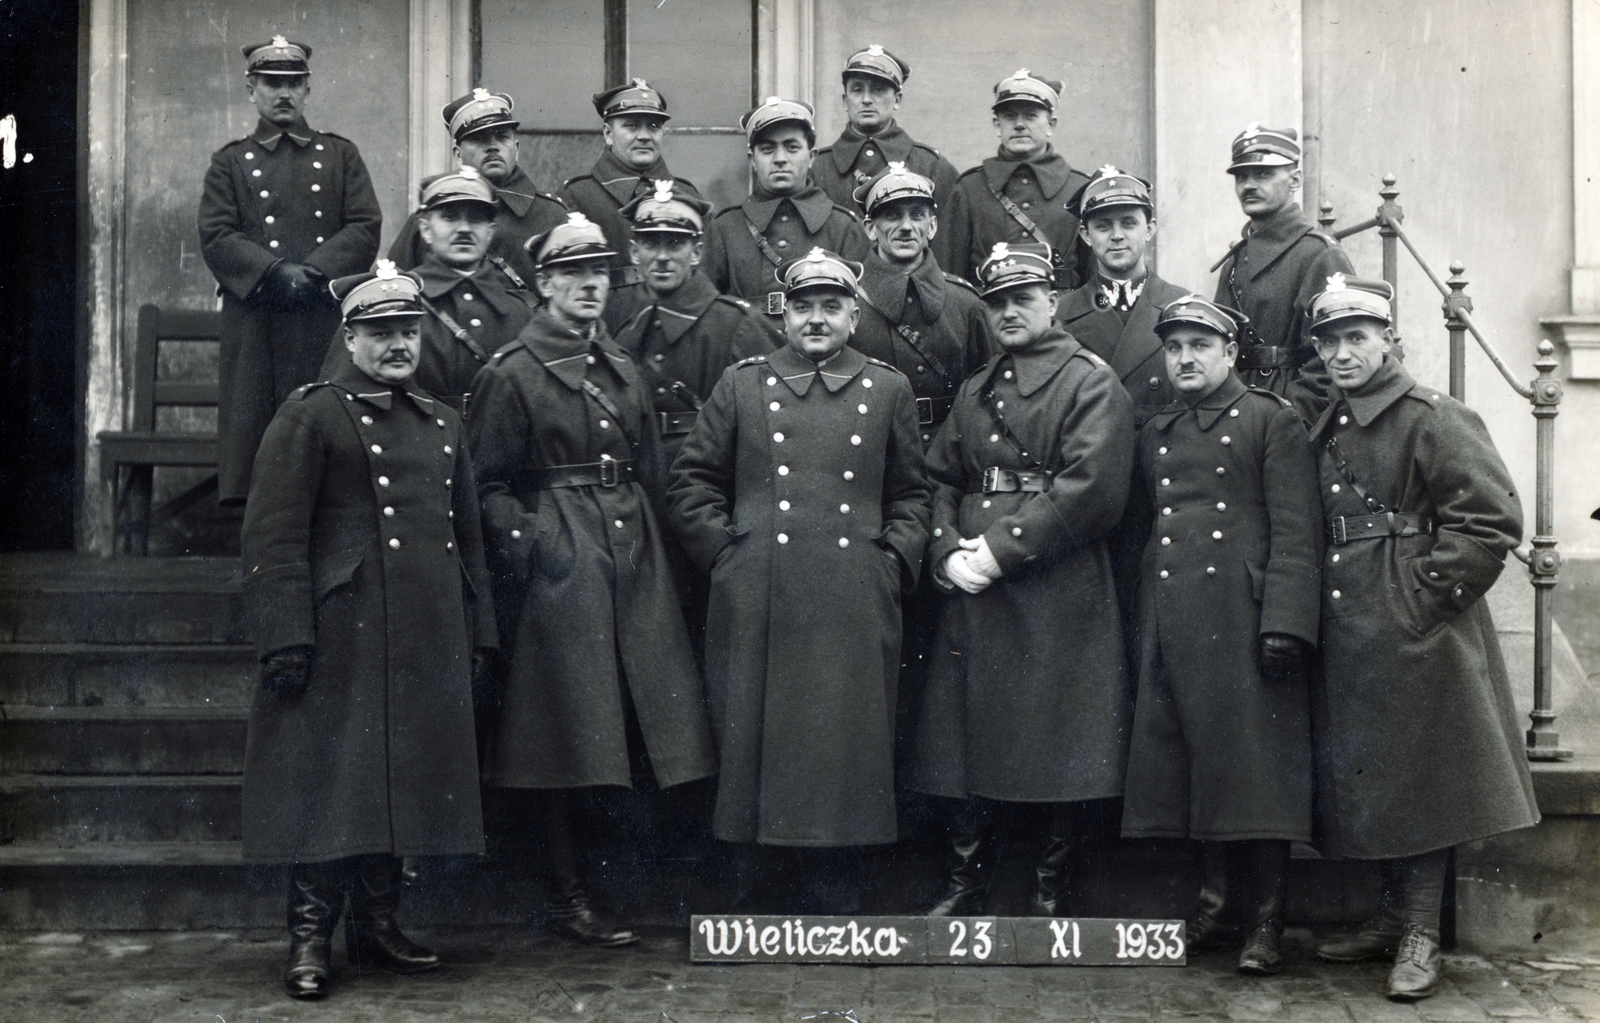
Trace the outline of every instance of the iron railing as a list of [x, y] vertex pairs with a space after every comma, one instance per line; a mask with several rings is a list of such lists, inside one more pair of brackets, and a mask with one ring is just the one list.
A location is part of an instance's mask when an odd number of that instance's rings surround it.
[[1371, 219], [1334, 231], [1333, 203], [1322, 202], [1319, 224], [1340, 240], [1377, 227], [1382, 245], [1382, 277], [1396, 289], [1391, 311], [1399, 328], [1398, 249], [1402, 243], [1444, 299], [1442, 309], [1449, 340], [1449, 394], [1457, 400], [1465, 401], [1466, 336], [1469, 332], [1512, 389], [1531, 403], [1536, 426], [1536, 529], [1528, 550], [1512, 552], [1527, 568], [1534, 591], [1534, 702], [1530, 717], [1532, 727], [1526, 732], [1526, 752], [1529, 760], [1562, 760], [1572, 757], [1572, 752], [1562, 747], [1554, 725], [1556, 717], [1553, 706], [1553, 598], [1561, 561], [1554, 532], [1554, 422], [1563, 393], [1562, 383], [1553, 376], [1559, 364], [1552, 343], [1546, 338], [1538, 344], [1537, 378], [1523, 384], [1474, 321], [1463, 263], [1452, 262], [1448, 280], [1442, 280], [1405, 232], [1395, 175], [1385, 174], [1379, 194], [1382, 200]]

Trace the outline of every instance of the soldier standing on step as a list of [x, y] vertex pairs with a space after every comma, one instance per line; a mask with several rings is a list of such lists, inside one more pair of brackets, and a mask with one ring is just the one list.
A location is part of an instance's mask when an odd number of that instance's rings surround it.
[[246, 619], [262, 661], [262, 685], [252, 704], [243, 777], [243, 849], [248, 861], [290, 863], [288, 993], [295, 998], [320, 998], [330, 990], [330, 940], [347, 892], [346, 947], [352, 963], [410, 974], [436, 968], [440, 957], [408, 940], [394, 922], [401, 891], [400, 857], [477, 854], [484, 851], [471, 694], [497, 643], [474, 486], [461, 418], [453, 409], [417, 388], [413, 380], [421, 341], [420, 281], [383, 261], [376, 272], [337, 279], [329, 287], [342, 308], [349, 359], [328, 381], [299, 388], [284, 403], [263, 437], [242, 529]]

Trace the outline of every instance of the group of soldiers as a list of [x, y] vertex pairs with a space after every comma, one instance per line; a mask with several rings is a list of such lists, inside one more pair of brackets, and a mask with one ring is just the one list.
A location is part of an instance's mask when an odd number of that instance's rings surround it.
[[1243, 973], [1278, 972], [1290, 843], [1383, 864], [1378, 915], [1317, 948], [1329, 960], [1393, 959], [1388, 994], [1414, 1000], [1438, 988], [1440, 902], [1450, 847], [1538, 821], [1495, 629], [1482, 599], [1522, 536], [1520, 499], [1478, 416], [1406, 374], [1386, 283], [1360, 280], [1336, 242], [1302, 215], [1297, 135], [1252, 125], [1234, 140], [1228, 166], [1247, 222], [1210, 301], [1150, 272], [1154, 212], [1149, 183], [1110, 166], [1085, 176], [1051, 146], [1061, 86], [1023, 69], [994, 87], [998, 154], [962, 175], [894, 120], [910, 67], [877, 45], [852, 55], [841, 75], [849, 128], [819, 149], [810, 106], [774, 97], [745, 115], [752, 193], [717, 213], [661, 159], [667, 99], [640, 79], [595, 95], [606, 151], [557, 198], [538, 192], [520, 167], [512, 97], [478, 88], [443, 109], [461, 167], [424, 185], [419, 205], [375, 269], [380, 213], [355, 146], [304, 122], [311, 47], [281, 38], [245, 50], [258, 128], [215, 154], [199, 215], [205, 255], [224, 292], [222, 497], [244, 500], [245, 609], [263, 667], [245, 754], [243, 837], [249, 859], [290, 863], [288, 992], [309, 999], [329, 991], [331, 934], [342, 917], [351, 961], [411, 973], [439, 965], [395, 926], [404, 858], [482, 853], [481, 787], [520, 792], [549, 877], [547, 923], [576, 941], [620, 947], [638, 939], [586, 895], [577, 791], [649, 778], [662, 790], [714, 790], [711, 833], [732, 847], [735, 908], [752, 904], [775, 869], [835, 877], [853, 850], [897, 841], [896, 783], [933, 798], [948, 832], [948, 865], [929, 915], [982, 913], [995, 862], [995, 816], [1010, 804], [1042, 805], [1033, 913], [1061, 917], [1093, 817], [1120, 798], [1122, 835], [1194, 841], [1201, 872], [1188, 946], [1235, 946]]

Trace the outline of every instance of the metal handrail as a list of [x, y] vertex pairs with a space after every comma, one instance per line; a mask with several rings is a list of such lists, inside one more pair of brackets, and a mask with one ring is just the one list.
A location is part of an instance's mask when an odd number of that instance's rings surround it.
[[1559, 364], [1550, 341], [1544, 338], [1538, 345], [1537, 378], [1524, 385], [1474, 321], [1463, 264], [1452, 261], [1449, 280], [1441, 280], [1402, 227], [1404, 211], [1395, 201], [1399, 194], [1394, 175], [1386, 173], [1379, 193], [1383, 201], [1370, 219], [1334, 232], [1333, 204], [1323, 201], [1319, 217], [1320, 226], [1340, 240], [1377, 227], [1382, 237], [1383, 277], [1396, 291], [1392, 307], [1394, 323], [1399, 324], [1398, 239], [1445, 300], [1442, 309], [1450, 340], [1450, 395], [1459, 402], [1465, 399], [1465, 337], [1469, 332], [1514, 391], [1531, 402], [1536, 423], [1536, 528], [1527, 552], [1511, 551], [1527, 568], [1535, 596], [1534, 619], [1534, 706], [1529, 716], [1532, 726], [1526, 733], [1526, 754], [1530, 760], [1565, 760], [1574, 754], [1560, 745], [1553, 706], [1553, 596], [1561, 561], [1554, 532], [1554, 422], [1563, 393], [1562, 383], [1553, 376]]

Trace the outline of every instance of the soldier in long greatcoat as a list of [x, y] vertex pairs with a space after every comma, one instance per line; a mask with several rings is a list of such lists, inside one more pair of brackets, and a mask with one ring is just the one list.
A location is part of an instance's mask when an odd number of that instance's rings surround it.
[[377, 256], [382, 216], [366, 167], [354, 143], [338, 135], [311, 129], [302, 114], [309, 87], [309, 46], [277, 37], [268, 43], [245, 46], [248, 91], [261, 117], [251, 134], [213, 153], [197, 214], [202, 255], [223, 296], [219, 359], [218, 432], [219, 500], [226, 505], [242, 505], [248, 496], [255, 452], [277, 408], [295, 388], [314, 380], [330, 340], [340, 326], [340, 311], [326, 290], [328, 279], [367, 271]]
[[715, 759], [702, 693], [652, 500], [662, 494], [660, 445], [656, 423], [636, 362], [614, 343], [600, 318], [608, 290], [611, 250], [598, 227], [576, 212], [563, 225], [529, 241], [538, 268], [534, 282], [545, 302], [517, 340], [494, 356], [475, 381], [469, 427], [478, 473], [485, 537], [511, 659], [504, 700], [488, 753], [484, 781], [491, 787], [529, 791], [550, 876], [547, 907], [552, 928], [581, 942], [611, 947], [635, 943], [636, 933], [599, 915], [586, 894], [578, 865], [579, 824], [569, 817], [569, 791], [594, 786], [631, 787], [636, 768], [665, 789], [715, 774]]
[[984, 301], [999, 352], [960, 388], [955, 407], [927, 452], [934, 499], [929, 559], [936, 583], [951, 592], [942, 615], [919, 723], [911, 784], [920, 791], [962, 802], [951, 810], [949, 883], [933, 914], [965, 915], [979, 911], [996, 847], [978, 800], [1052, 804], [1049, 833], [1036, 866], [1035, 914], [1064, 916], [1064, 894], [1085, 835], [1084, 802], [1121, 796], [1132, 707], [1106, 537], [1121, 516], [1131, 478], [1135, 435], [1128, 395], [1106, 363], [1052, 322], [1057, 306], [1055, 272], [1046, 246], [999, 244], [982, 268]]
[[347, 948], [352, 960], [410, 973], [437, 967], [440, 958], [408, 941], [393, 921], [401, 890], [399, 857], [482, 853], [484, 848], [470, 691], [497, 643], [473, 477], [458, 413], [414, 386], [419, 344], [419, 281], [382, 263], [378, 272], [338, 279], [331, 288], [342, 299], [350, 357], [329, 381], [298, 388], [282, 406], [263, 439], [243, 523], [244, 605], [249, 629], [263, 663], [263, 685], [252, 704], [243, 776], [243, 855], [252, 862], [290, 862], [288, 989], [295, 998], [318, 998], [329, 990], [329, 942], [348, 889]]
[[1313, 691], [1313, 731], [1317, 754], [1322, 851], [1331, 856], [1383, 861], [1385, 885], [1378, 915], [1355, 932], [1318, 946], [1323, 958], [1339, 961], [1394, 957], [1387, 988], [1390, 998], [1413, 1000], [1434, 993], [1441, 978], [1440, 909], [1450, 847], [1536, 824], [1539, 820], [1523, 740], [1493, 622], [1484, 598], [1522, 537], [1522, 511], [1511, 477], [1478, 415], [1446, 394], [1415, 382], [1393, 356], [1389, 284], [1334, 277], [1312, 304], [1310, 333], [1332, 379], [1328, 406], [1311, 430], [1330, 538], [1322, 573], [1322, 684]]
[[1157, 323], [1168, 374], [1180, 398], [1151, 418], [1140, 433], [1136, 477], [1152, 511], [1140, 590], [1143, 645], [1123, 818], [1124, 836], [1198, 840], [1203, 851], [1199, 912], [1185, 931], [1190, 948], [1197, 951], [1222, 937], [1230, 857], [1247, 883], [1246, 935], [1237, 965], [1245, 973], [1278, 972], [1289, 842], [1312, 839], [1312, 766], [1307, 673], [1318, 635], [1321, 534], [1315, 465], [1302, 422], [1286, 398], [1242, 385], [1232, 368], [1238, 349], [1239, 315], [1189, 294], [1168, 305]]

